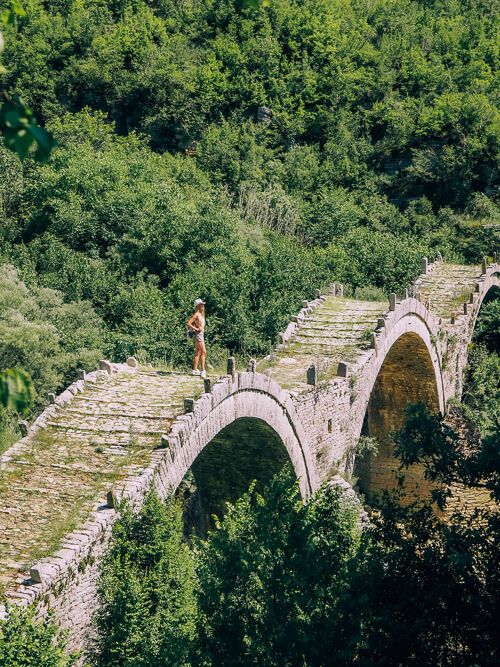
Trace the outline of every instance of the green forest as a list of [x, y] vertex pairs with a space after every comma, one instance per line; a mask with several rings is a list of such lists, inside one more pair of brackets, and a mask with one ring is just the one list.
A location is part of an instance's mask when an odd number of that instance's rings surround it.
[[[103, 358], [123, 363], [129, 355], [160, 368], [188, 368], [192, 351], [184, 326], [196, 297], [206, 300], [209, 370], [220, 371], [229, 352], [242, 361], [266, 355], [303, 300], [334, 281], [343, 283], [345, 294], [376, 300], [404, 290], [420, 272], [420, 259], [441, 253], [448, 262], [476, 264], [500, 246], [500, 80], [498, 76], [500, 7], [496, 0], [24, 0], [2, 1], [0, 89], [4, 111], [0, 119], [0, 339], [0, 443], [0, 454], [19, 438], [19, 417], [33, 419], [48, 403], [47, 392], [60, 392], [83, 368], [91, 372]], [[463, 402], [454, 407], [456, 423], [474, 424], [472, 439], [420, 406], [410, 407], [406, 424], [394, 437], [403, 466], [422, 461], [432, 481], [488, 489], [491, 507], [440, 522], [430, 504], [402, 507], [389, 496], [377, 507], [366, 530], [360, 527], [356, 510], [327, 485], [305, 506], [290, 470], [284, 470], [264, 491], [253, 487], [220, 518], [206, 539], [185, 536], [179, 502], [162, 503], [152, 492], [138, 515], [124, 505], [100, 578], [101, 608], [94, 654], [86, 659], [94, 667], [321, 667], [349, 665], [492, 666], [500, 662], [500, 520], [500, 302], [498, 298], [483, 306], [470, 352]], [[12, 610], [0, 630], [0, 667], [68, 667], [78, 658], [64, 653], [65, 639], [51, 619], [37, 624], [31, 611]], [[15, 146], [10, 113], [27, 115], [38, 152], [30, 148], [21, 125]]]
[[[214, 366], [230, 352], [251, 356], [267, 353], [277, 333], [308, 293], [335, 279], [354, 291], [371, 285], [386, 291], [401, 290], [418, 275], [420, 258], [440, 251], [448, 261], [476, 262], [493, 249], [498, 210], [499, 113], [498, 108], [498, 5], [490, 2], [373, 2], [272, 0], [267, 5], [213, 0], [107, 2], [103, 1], [45, 2], [27, 1], [22, 15], [4, 28], [4, 89], [19, 93], [41, 123], [52, 132], [59, 145], [45, 165], [1, 151], [1, 228], [2, 292], [20, 294], [0, 332], [11, 343], [0, 351], [1, 367], [20, 366], [31, 374], [39, 406], [47, 391], [64, 387], [78, 366], [93, 369], [101, 356], [123, 362], [129, 354], [167, 364], [187, 363], [189, 352], [183, 329], [194, 297], [207, 300], [211, 362]], [[270, 109], [270, 122], [258, 122], [257, 112], [263, 105]]]

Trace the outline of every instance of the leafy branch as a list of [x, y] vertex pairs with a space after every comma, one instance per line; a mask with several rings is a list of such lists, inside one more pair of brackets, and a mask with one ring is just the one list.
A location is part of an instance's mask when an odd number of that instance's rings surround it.
[[[32, 146], [36, 146], [34, 154], [34, 159], [39, 162], [43, 162], [48, 159], [56, 143], [51, 133], [39, 126], [32, 111], [22, 100], [18, 94], [10, 95], [5, 91], [1, 92], [2, 97], [0, 109], [0, 130], [4, 138], [5, 147], [18, 155], [21, 160], [26, 157]], [[17, 16], [24, 16], [25, 12], [18, 0], [11, 0], [10, 7], [3, 10], [0, 16], [0, 24], [5, 26], [14, 24]], [[0, 32], [0, 55], [4, 47], [4, 40], [2, 32]], [[5, 74], [7, 70], [4, 66], [0, 64], [0, 74]]]
[[30, 406], [32, 402], [34, 394], [33, 387], [30, 376], [25, 371], [18, 369], [8, 369], [4, 371], [0, 371], [0, 406], [17, 412], [21, 412]]

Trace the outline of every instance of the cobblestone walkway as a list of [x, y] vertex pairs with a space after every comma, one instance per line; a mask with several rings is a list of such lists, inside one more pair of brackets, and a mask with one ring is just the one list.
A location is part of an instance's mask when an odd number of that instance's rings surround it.
[[258, 367], [259, 372], [271, 372], [271, 377], [284, 388], [297, 391], [307, 389], [307, 368], [314, 362], [319, 370], [319, 382], [333, 378], [337, 372], [338, 363], [341, 361], [353, 363], [365, 351], [370, 348], [371, 336], [377, 325], [377, 319], [387, 311], [388, 302], [362, 301], [332, 296], [328, 296], [301, 321], [295, 333], [284, 346], [272, 355], [271, 359], [262, 360]]
[[183, 398], [197, 398], [203, 390], [202, 380], [188, 375], [129, 370], [122, 370], [111, 375], [98, 372], [67, 405], [58, 407], [55, 414], [43, 428], [28, 436], [14, 455], [0, 464], [0, 593], [15, 578], [26, 578], [31, 563], [55, 550], [64, 534], [73, 529], [89, 515], [100, 497], [103, 503], [107, 491], [119, 479], [141, 469], [148, 460], [149, 455], [160, 443], [160, 435], [169, 431], [171, 422], [183, 409]]
[[461, 311], [462, 304], [467, 301], [474, 288], [474, 284], [481, 272], [480, 266], [467, 266], [442, 263], [436, 265], [432, 272], [422, 278], [419, 290], [421, 299], [433, 313], [448, 320], [452, 315], [458, 315]]

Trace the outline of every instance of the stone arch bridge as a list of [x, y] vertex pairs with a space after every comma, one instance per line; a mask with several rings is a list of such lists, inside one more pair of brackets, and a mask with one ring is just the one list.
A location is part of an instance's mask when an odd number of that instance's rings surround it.
[[[138, 367], [134, 358], [123, 365], [102, 361], [99, 370], [85, 374], [58, 397], [49, 396], [51, 404], [30, 427], [24, 423], [24, 437], [0, 457], [0, 591], [9, 601], [36, 605], [40, 616], [51, 606], [61, 624], [69, 630], [70, 648], [81, 648], [89, 634], [89, 620], [95, 610], [95, 587], [98, 564], [116, 516], [116, 503], [122, 495], [137, 503], [152, 482], [163, 497], [181, 487], [187, 476], [195, 479], [203, 523], [211, 512], [220, 512], [226, 500], [236, 498], [254, 478], [263, 482], [290, 460], [305, 499], [324, 481], [333, 480], [347, 488], [355, 473], [362, 490], [368, 494], [394, 486], [396, 465], [388, 435], [402, 424], [407, 404], [423, 401], [434, 412], [445, 412], [449, 399], [460, 397], [468, 347], [481, 304], [500, 288], [500, 264], [495, 260], [479, 267], [447, 264], [439, 257], [432, 264], [423, 258], [421, 275], [403, 295], [391, 294], [388, 303], [344, 298], [342, 286], [333, 284], [324, 295], [318, 290], [280, 335], [276, 349], [268, 357], [239, 371], [229, 359], [227, 375], [211, 381], [180, 373]], [[379, 456], [358, 465], [355, 450], [361, 434], [371, 435], [380, 441]], [[409, 489], [419, 495], [428, 491], [418, 468], [409, 473]]]

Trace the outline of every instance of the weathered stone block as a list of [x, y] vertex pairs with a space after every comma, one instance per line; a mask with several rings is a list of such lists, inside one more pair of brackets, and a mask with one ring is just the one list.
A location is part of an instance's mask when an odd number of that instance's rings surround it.
[[227, 360], [227, 375], [231, 376], [234, 379], [236, 372], [236, 361], [234, 357], [230, 356]]
[[346, 363], [344, 362], [339, 362], [337, 368], [337, 376], [345, 378], [347, 378], [348, 374], [348, 367]]
[[108, 374], [112, 374], [113, 369], [112, 365], [109, 361], [105, 360], [100, 360], [99, 363], [99, 369], [108, 373]]
[[311, 384], [314, 388], [317, 385], [318, 381], [318, 376], [315, 364], [311, 364], [307, 370], [307, 384]]

